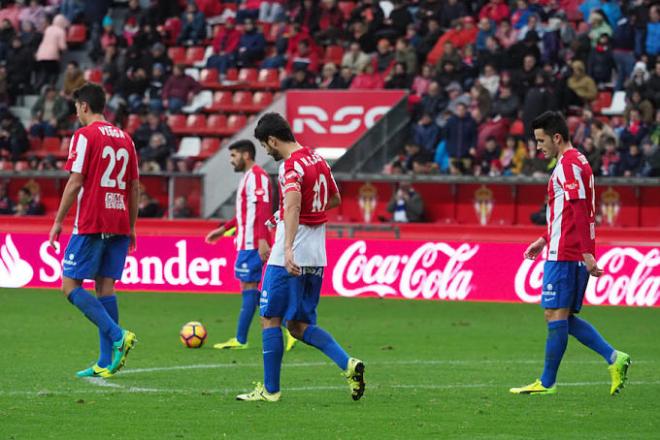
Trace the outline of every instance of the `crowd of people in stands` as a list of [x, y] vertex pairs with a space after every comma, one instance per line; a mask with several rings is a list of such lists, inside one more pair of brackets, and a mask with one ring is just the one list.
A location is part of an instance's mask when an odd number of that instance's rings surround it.
[[[419, 174], [529, 175], [548, 174], [554, 164], [539, 156], [529, 138], [531, 120], [547, 109], [560, 109], [569, 117], [574, 144], [587, 155], [597, 176], [660, 176], [660, 3], [656, 0], [393, 0], [323, 1], [255, 0], [130, 0], [126, 3], [107, 0], [3, 0], [0, 11], [0, 152], [13, 161], [30, 154], [28, 137], [42, 137], [76, 128], [70, 93], [86, 80], [77, 62], [61, 63], [67, 47], [67, 27], [83, 22], [89, 30], [88, 44], [83, 46], [95, 66], [103, 71], [101, 81], [108, 93], [108, 119], [122, 126], [130, 113], [142, 113], [144, 121], [135, 136], [144, 171], [191, 171], [197, 163], [172, 159], [177, 142], [163, 120], [163, 113], [178, 113], [201, 91], [201, 85], [168, 57], [168, 46], [210, 46], [214, 49], [205, 66], [218, 69], [221, 80], [231, 67], [279, 68], [283, 73], [282, 89], [410, 89], [410, 109], [414, 121], [409, 144], [388, 168]], [[21, 94], [40, 94], [32, 109], [32, 123], [26, 128], [8, 109]], [[624, 112], [608, 116], [602, 113], [601, 97], [625, 92]], [[343, 55], [337, 63], [324, 61], [324, 47], [343, 46]], [[48, 158], [28, 162], [38, 170], [61, 165]]]

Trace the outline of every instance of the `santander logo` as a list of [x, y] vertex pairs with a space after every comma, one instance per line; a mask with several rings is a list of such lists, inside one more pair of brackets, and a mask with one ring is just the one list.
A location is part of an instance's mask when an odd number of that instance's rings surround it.
[[462, 300], [466, 299], [472, 289], [471, 283], [474, 273], [462, 267], [478, 252], [479, 245], [463, 244], [455, 248], [445, 243], [426, 242], [411, 253], [402, 255], [392, 254], [383, 255], [375, 254], [368, 256], [367, 242], [357, 241], [344, 250], [333, 269], [332, 282], [334, 290], [341, 296], [352, 297], [370, 293], [374, 293], [382, 297], [390, 295], [400, 295], [408, 299], [421, 298], [428, 299], [435, 298], [439, 299]]
[[[660, 252], [659, 248], [653, 248], [644, 253], [637, 249], [630, 247], [614, 247], [605, 252], [598, 260], [599, 266], [603, 268], [605, 272], [600, 278], [591, 277], [585, 293], [586, 302], [595, 305], [607, 304], [612, 305], [643, 306], [652, 307], [660, 300]], [[543, 275], [543, 260], [524, 260], [517, 272], [515, 278], [515, 290], [518, 297], [525, 302], [535, 303], [540, 301]]]
[[21, 258], [10, 234], [5, 235], [5, 243], [0, 246], [0, 287], [14, 288], [18, 288], [26, 286], [32, 280], [34, 273], [32, 266], [26, 261]]

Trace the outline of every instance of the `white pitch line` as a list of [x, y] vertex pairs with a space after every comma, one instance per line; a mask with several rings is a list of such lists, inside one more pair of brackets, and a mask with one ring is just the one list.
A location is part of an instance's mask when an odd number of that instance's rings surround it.
[[[542, 364], [544, 359], [540, 358], [536, 360], [525, 359], [515, 360], [508, 359], [504, 360], [401, 360], [366, 362], [369, 365], [472, 365], [495, 364]], [[209, 369], [240, 368], [259, 368], [263, 367], [263, 363], [219, 363], [215, 364], [198, 364], [161, 367], [139, 368], [124, 370], [116, 374], [121, 375], [184, 370]], [[283, 367], [288, 368], [302, 368], [333, 365], [328, 362], [293, 362], [291, 363], [283, 363]], [[603, 361], [565, 361], [562, 363], [575, 364], [583, 364], [604, 365]], [[646, 363], [648, 361], [635, 361], [635, 365]]]
[[[233, 389], [228, 388], [220, 389], [195, 390], [191, 389], [166, 389], [135, 387], [111, 386], [109, 390], [106, 385], [102, 385], [97, 381], [87, 381], [88, 383], [107, 388], [97, 389], [92, 388], [88, 389], [53, 391], [46, 390], [38, 391], [21, 390], [9, 391], [0, 391], [0, 396], [24, 396], [29, 397], [59, 395], [94, 394], [141, 393], [187, 394], [191, 395], [202, 394], [232, 394], [246, 391], [246, 387], [242, 389], [237, 388]], [[410, 390], [471, 389], [485, 389], [500, 388], [506, 392], [511, 384], [491, 384], [405, 384], [385, 385], [369, 384], [368, 390], [406, 389]], [[284, 388], [283, 392], [339, 391], [347, 390], [347, 386], [324, 386], [290, 387]], [[580, 387], [604, 385], [609, 385], [609, 382], [599, 381], [581, 382], [558, 383], [558, 387]], [[634, 386], [655, 386], [660, 385], [660, 381], [632, 381], [627, 384]]]

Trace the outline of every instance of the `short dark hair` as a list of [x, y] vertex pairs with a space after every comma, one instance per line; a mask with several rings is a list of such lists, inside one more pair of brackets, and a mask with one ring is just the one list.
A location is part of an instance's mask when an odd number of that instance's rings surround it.
[[102, 87], [99, 85], [91, 83], [87, 83], [74, 91], [73, 96], [74, 100], [78, 102], [83, 102], [87, 103], [94, 114], [99, 114], [103, 113], [105, 106], [105, 93]]
[[566, 121], [561, 113], [556, 111], [546, 111], [534, 119], [532, 123], [532, 130], [540, 129], [544, 130], [546, 134], [553, 136], [558, 133], [566, 142], [570, 140], [568, 127]]
[[245, 153], [247, 152], [251, 160], [254, 160], [256, 154], [255, 147], [252, 141], [248, 140], [239, 140], [229, 145], [228, 150], [237, 150], [241, 153]]
[[267, 142], [268, 137], [272, 136], [284, 142], [295, 142], [295, 138], [289, 124], [283, 116], [275, 112], [270, 112], [263, 115], [258, 122], [253, 135], [261, 142]]

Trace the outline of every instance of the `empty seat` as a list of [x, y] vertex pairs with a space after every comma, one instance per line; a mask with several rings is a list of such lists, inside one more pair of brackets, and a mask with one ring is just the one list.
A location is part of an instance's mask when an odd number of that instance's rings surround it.
[[172, 60], [173, 64], [184, 64], [186, 57], [186, 51], [184, 47], [173, 46], [175, 47], [169, 47], [167, 52], [170, 59]]
[[177, 153], [174, 155], [177, 157], [194, 157], [199, 156], [201, 149], [201, 139], [198, 137], [184, 137], [181, 141]]
[[253, 101], [253, 106], [256, 112], [260, 111], [264, 109], [270, 105], [273, 101], [273, 96], [271, 92], [258, 92], [254, 94]]
[[202, 140], [201, 146], [201, 150], [199, 156], [203, 158], [208, 158], [215, 154], [220, 148], [220, 139], [216, 137], [207, 137]]
[[200, 73], [200, 77], [199, 81], [202, 87], [207, 88], [212, 88], [210, 89], [216, 88], [220, 85], [218, 81], [218, 71], [213, 68], [203, 68]]
[[168, 115], [167, 121], [167, 125], [168, 124], [173, 133], [183, 133], [186, 128], [186, 116], [178, 114]]
[[202, 61], [204, 59], [205, 51], [205, 47], [190, 47], [186, 50], [185, 59], [185, 64], [189, 65], [193, 65], [198, 62]]
[[239, 81], [245, 83], [256, 83], [258, 78], [258, 73], [256, 69], [252, 68], [243, 68], [239, 71], [238, 80]]
[[228, 91], [216, 91], [214, 95], [213, 100], [211, 106], [207, 107], [207, 111], [214, 112], [227, 111], [231, 109], [233, 105], [233, 100], [232, 93]]
[[206, 134], [213, 136], [225, 136], [229, 134], [227, 127], [227, 116], [225, 115], [213, 114], [208, 117], [207, 121], [206, 130]]
[[279, 73], [277, 69], [261, 69], [259, 72], [256, 85], [260, 89], [279, 89], [280, 85]]
[[250, 111], [252, 107], [253, 96], [252, 92], [248, 91], [239, 91], [234, 93], [233, 98], [233, 109], [237, 111]]
[[206, 133], [207, 123], [206, 116], [202, 114], [189, 115], [186, 121], [185, 133], [196, 134]]
[[344, 52], [343, 47], [338, 45], [333, 45], [327, 47], [325, 51], [324, 63], [333, 63], [338, 66], [341, 65], [342, 60]]
[[247, 122], [247, 119], [245, 115], [240, 115], [234, 114], [229, 117], [227, 121], [227, 129], [230, 134], [234, 134], [244, 128]]
[[101, 69], [87, 69], [84, 76], [86, 81], [99, 84], [102, 83], [103, 77], [103, 73]]

